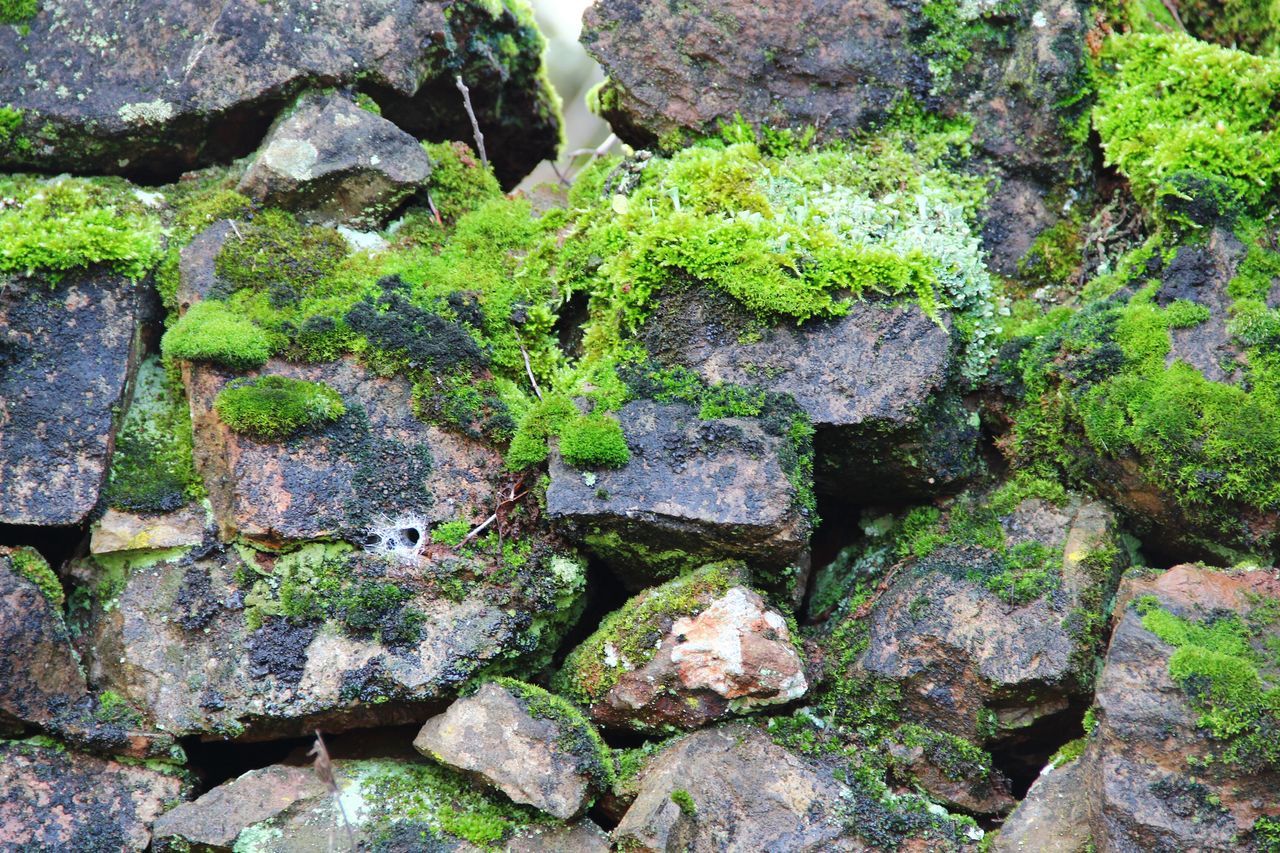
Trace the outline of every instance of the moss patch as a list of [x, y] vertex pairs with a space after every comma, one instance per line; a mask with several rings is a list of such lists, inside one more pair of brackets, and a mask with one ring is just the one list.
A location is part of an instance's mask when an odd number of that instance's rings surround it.
[[0, 24], [20, 24], [35, 16], [38, 12], [40, 7], [40, 0], [0, 0]]
[[56, 612], [60, 613], [65, 603], [65, 593], [59, 579], [42, 555], [32, 547], [21, 547], [13, 550], [9, 557], [10, 564], [16, 572], [37, 586], [39, 590]]
[[249, 370], [262, 366], [273, 353], [275, 345], [265, 330], [250, 320], [228, 308], [223, 302], [206, 300], [195, 304], [163, 336], [161, 345], [163, 354], [168, 358], [190, 361], [208, 362], [235, 370]]
[[220, 418], [235, 431], [266, 440], [279, 440], [306, 429], [313, 428], [335, 421], [347, 411], [339, 393], [323, 383], [268, 375], [251, 380], [234, 380], [221, 390], [215, 399], [214, 406]]
[[601, 467], [623, 467], [630, 461], [630, 455], [621, 426], [616, 419], [600, 413], [594, 413], [589, 415], [577, 415], [566, 422], [561, 432], [559, 448], [566, 461], [577, 468]]

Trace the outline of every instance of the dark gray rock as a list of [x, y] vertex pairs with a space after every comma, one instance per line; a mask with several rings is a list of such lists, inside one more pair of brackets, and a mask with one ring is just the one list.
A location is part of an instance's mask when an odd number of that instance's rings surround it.
[[9, 145], [0, 148], [0, 166], [45, 171], [113, 172], [149, 178], [173, 178], [184, 170], [250, 154], [275, 116], [303, 89], [357, 84], [377, 99], [390, 120], [418, 138], [472, 139], [472, 131], [453, 78], [460, 74], [466, 81], [499, 178], [512, 185], [543, 159], [554, 156], [559, 140], [554, 96], [540, 74], [542, 41], [530, 16], [502, 4], [331, 0], [232, 0], [216, 4], [177, 0], [46, 0], [26, 27], [0, 28], [0, 102], [22, 112], [22, 124]]
[[142, 285], [100, 269], [72, 272], [55, 283], [39, 278], [0, 277], [0, 524], [65, 526], [81, 524], [95, 505], [106, 475], [118, 420], [116, 413], [140, 354], [138, 324], [142, 309]]
[[298, 211], [307, 218], [348, 223], [358, 227], [379, 228], [408, 197], [424, 185], [432, 169], [429, 158], [417, 140], [378, 115], [360, 107], [348, 97], [335, 93], [304, 95], [290, 112], [273, 127], [239, 184], [238, 191], [267, 205]]
[[546, 506], [550, 517], [563, 523], [583, 544], [608, 562], [635, 590], [712, 560], [738, 558], [767, 575], [807, 561], [808, 520], [796, 506], [796, 490], [781, 462], [785, 437], [768, 434], [756, 420], [741, 418], [700, 420], [692, 406], [639, 400], [626, 404], [617, 414], [631, 452], [631, 461], [621, 469], [584, 472], [568, 466], [556, 453], [552, 456]]

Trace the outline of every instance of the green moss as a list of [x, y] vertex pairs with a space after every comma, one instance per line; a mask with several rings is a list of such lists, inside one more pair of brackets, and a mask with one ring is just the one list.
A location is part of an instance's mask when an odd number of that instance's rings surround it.
[[545, 396], [530, 408], [518, 423], [506, 456], [506, 465], [513, 470], [519, 470], [539, 464], [545, 460], [549, 452], [549, 439], [555, 435], [559, 435], [566, 425], [580, 415], [571, 400], [563, 394], [553, 393]]
[[22, 111], [9, 107], [0, 107], [0, 153], [7, 153], [11, 151], [20, 151], [21, 148], [30, 146], [30, 141], [20, 135], [20, 130], [23, 125], [24, 120]]
[[108, 505], [118, 509], [137, 512], [165, 512], [175, 510], [204, 496], [204, 487], [193, 462], [193, 434], [189, 410], [181, 384], [164, 370], [158, 359], [149, 357], [139, 368], [129, 409], [119, 429], [104, 496]]
[[97, 720], [104, 723], [134, 727], [141, 725], [143, 721], [140, 713], [121, 695], [111, 690], [106, 690], [98, 695], [94, 715]]
[[670, 794], [670, 800], [678, 806], [682, 814], [689, 818], [694, 818], [697, 814], [697, 808], [692, 796], [686, 789], [675, 789]]
[[600, 413], [594, 413], [589, 415], [578, 415], [566, 422], [561, 432], [559, 447], [561, 453], [569, 464], [579, 468], [598, 467], [623, 467], [630, 461], [630, 455], [621, 426], [616, 419]]
[[517, 698], [533, 718], [549, 720], [555, 724], [559, 733], [558, 745], [576, 758], [578, 771], [590, 779], [598, 792], [611, 789], [617, 781], [617, 770], [612, 753], [599, 734], [583, 713], [566, 700], [539, 687], [512, 678], [498, 677], [495, 682]]
[[990, 778], [992, 770], [992, 759], [990, 753], [955, 735], [914, 724], [905, 724], [896, 731], [895, 737], [906, 746], [921, 748], [924, 758], [947, 778], [953, 781], [976, 784]]
[[1280, 688], [1275, 667], [1269, 665], [1257, 629], [1235, 615], [1196, 621], [1180, 617], [1160, 607], [1157, 600], [1149, 598], [1135, 602], [1145, 628], [1176, 649], [1169, 659], [1169, 674], [1186, 692], [1193, 707], [1200, 713], [1199, 724], [1224, 745], [1222, 759], [1253, 771], [1280, 767], [1280, 746], [1271, 734], [1280, 724]]
[[0, 197], [8, 202], [0, 208], [0, 272], [27, 274], [39, 272], [56, 281], [70, 271], [100, 265], [135, 280], [144, 277], [160, 255], [160, 221], [132, 193], [128, 183], [117, 179], [56, 178], [47, 181], [25, 176], [0, 178]]
[[266, 440], [279, 440], [303, 430], [317, 427], [337, 420], [347, 411], [340, 395], [324, 383], [293, 379], [281, 376], [269, 375], [250, 380], [241, 379], [233, 380], [220, 391], [213, 405], [221, 419], [235, 431]]
[[381, 108], [373, 98], [366, 93], [362, 92], [358, 92], [355, 96], [355, 102], [358, 107], [375, 115], [381, 115]]
[[347, 253], [347, 244], [337, 232], [329, 228], [302, 225], [289, 213], [277, 210], [266, 210], [257, 215], [252, 222], [240, 229], [242, 238], [227, 239], [215, 260], [216, 273], [232, 292], [242, 289], [266, 291], [273, 306], [295, 304], [310, 293], [317, 282], [334, 272]]
[[1101, 58], [1106, 72], [1098, 76], [1098, 100], [1093, 119], [1109, 163], [1118, 167], [1129, 179], [1136, 197], [1147, 203], [1154, 201], [1164, 184], [1180, 173], [1209, 176], [1217, 180], [1250, 207], [1273, 195], [1280, 172], [1280, 140], [1271, 129], [1274, 103], [1280, 95], [1280, 60], [1266, 59], [1204, 43], [1182, 34], [1132, 34], [1108, 38]]
[[1280, 6], [1270, 0], [1186, 0], [1178, 5], [1180, 17], [1187, 30], [1198, 38], [1228, 47], [1234, 47], [1262, 55], [1274, 55], [1275, 49], [1280, 43], [1277, 39], [1277, 31], [1280, 27]]
[[36, 15], [40, 8], [40, 0], [0, 0], [0, 24], [20, 24], [25, 22]]
[[235, 313], [223, 303], [215, 300], [206, 300], [195, 304], [163, 335], [161, 349], [166, 358], [213, 363], [236, 370], [248, 370], [262, 366], [273, 353], [275, 345], [268, 332], [253, 322]]
[[1254, 840], [1258, 847], [1260, 853], [1280, 853], [1280, 817], [1272, 817], [1262, 816], [1257, 818], [1251, 830]]
[[60, 612], [65, 604], [65, 593], [59, 579], [42, 555], [33, 548], [24, 546], [14, 549], [9, 555], [9, 560], [14, 570], [37, 587], [55, 611]]
[[423, 143], [424, 147], [431, 161], [432, 167], [428, 188], [434, 206], [444, 220], [450, 224], [481, 207], [484, 203], [502, 197], [501, 189], [491, 170], [483, 166], [479, 159], [466, 143], [455, 141], [437, 143]]
[[1076, 760], [1083, 754], [1088, 742], [1087, 738], [1078, 738], [1068, 742], [1058, 749], [1049, 760], [1049, 766], [1056, 769]]
[[583, 704], [590, 704], [603, 700], [622, 672], [641, 667], [652, 658], [664, 630], [663, 623], [685, 616], [694, 616], [714, 599], [742, 580], [741, 567], [736, 564], [712, 564], [646, 591], [632, 598], [621, 608], [605, 617], [596, 631], [568, 655], [552, 683], [557, 692]]
[[432, 530], [431, 538], [434, 543], [455, 547], [461, 544], [472, 528], [472, 524], [464, 519], [455, 519], [438, 525]]

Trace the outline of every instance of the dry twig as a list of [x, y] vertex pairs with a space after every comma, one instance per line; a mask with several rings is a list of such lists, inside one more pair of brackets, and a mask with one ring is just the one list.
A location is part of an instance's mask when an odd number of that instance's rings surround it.
[[462, 95], [466, 111], [471, 123], [479, 154], [484, 166], [488, 168], [488, 163], [483, 134], [480, 129], [476, 115], [471, 102], [469, 90], [461, 75], [456, 75], [455, 80], [456, 86]]

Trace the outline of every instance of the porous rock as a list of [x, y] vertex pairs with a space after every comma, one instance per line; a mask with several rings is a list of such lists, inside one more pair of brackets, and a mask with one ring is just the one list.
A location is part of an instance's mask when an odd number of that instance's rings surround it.
[[380, 227], [405, 199], [423, 186], [432, 169], [426, 152], [412, 136], [340, 93], [304, 95], [293, 109], [272, 128], [239, 184], [238, 191], [268, 206], [288, 208], [316, 220], [343, 222], [362, 227]]
[[137, 550], [163, 549], [198, 545], [203, 541], [206, 525], [205, 510], [196, 504], [170, 513], [156, 514], [142, 514], [113, 509], [108, 509], [91, 529], [90, 553], [101, 554]]

